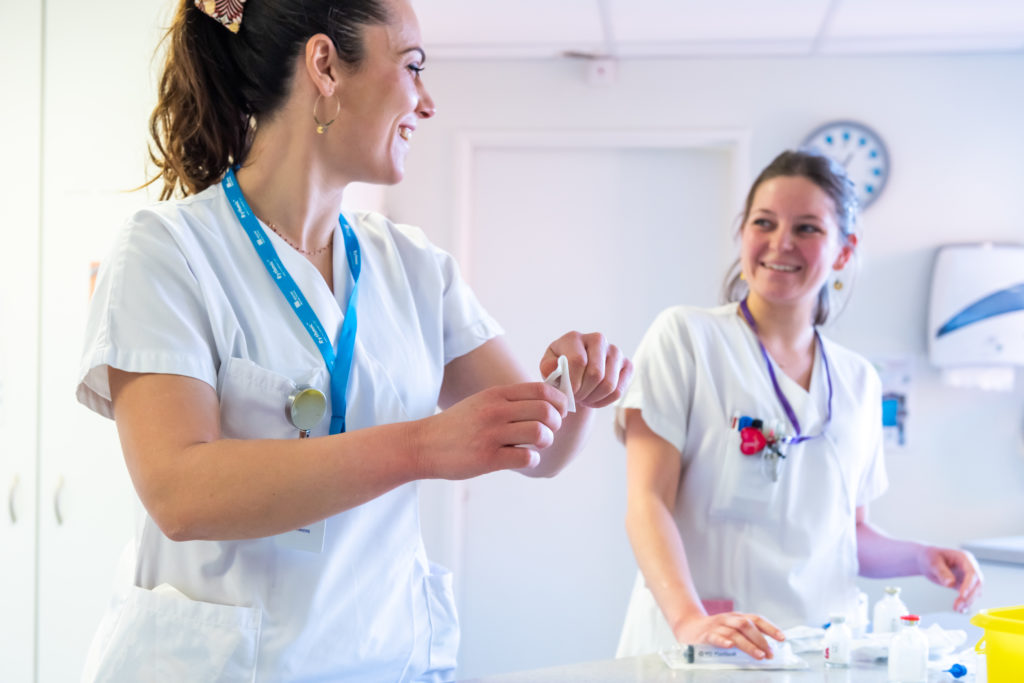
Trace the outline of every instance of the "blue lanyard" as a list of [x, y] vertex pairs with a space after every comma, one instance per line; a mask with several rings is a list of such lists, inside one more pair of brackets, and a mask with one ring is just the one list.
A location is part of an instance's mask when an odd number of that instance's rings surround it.
[[831, 420], [832, 412], [833, 387], [831, 379], [830, 369], [823, 342], [816, 328], [815, 337], [819, 346], [827, 380], [828, 394], [827, 415], [821, 431], [815, 435], [801, 435], [801, 428], [794, 410], [782, 391], [775, 374], [770, 359], [764, 346], [760, 339], [756, 323], [744, 298], [740, 303], [741, 312], [754, 333], [765, 362], [777, 397], [793, 426], [797, 435], [787, 440], [791, 444], [797, 444], [823, 435]]
[[340, 212], [338, 218], [345, 240], [348, 262], [354, 283], [347, 305], [336, 354], [329, 337], [314, 311], [285, 267], [241, 192], [233, 169], [229, 169], [221, 182], [227, 198], [268, 272], [318, 348], [330, 372], [332, 412], [330, 434], [345, 433], [346, 393], [352, 362], [357, 326], [356, 304], [358, 296], [358, 284], [361, 266], [361, 258], [358, 240], [350, 225]]

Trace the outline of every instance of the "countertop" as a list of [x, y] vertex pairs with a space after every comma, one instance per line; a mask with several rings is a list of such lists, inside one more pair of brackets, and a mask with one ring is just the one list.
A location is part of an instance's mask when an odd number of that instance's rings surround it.
[[975, 540], [962, 543], [962, 548], [973, 553], [978, 560], [985, 561], [993, 561], [1024, 565], [1024, 536], [1005, 537]]
[[807, 653], [801, 656], [811, 665], [809, 669], [793, 671], [683, 671], [669, 669], [658, 654], [592, 662], [472, 679], [463, 683], [689, 683], [811, 683], [888, 683], [887, 666], [874, 664], [857, 664], [848, 669], [825, 669], [820, 653]]
[[[807, 652], [800, 655], [811, 667], [805, 670], [763, 671], [712, 670], [686, 671], [670, 669], [658, 654], [636, 657], [589, 662], [462, 680], [461, 683], [718, 683], [888, 683], [888, 671], [885, 662], [879, 664], [856, 662], [848, 669], [826, 669], [820, 652]], [[969, 623], [970, 616], [951, 612], [941, 612], [922, 615], [922, 623], [929, 624], [936, 623], [947, 629], [964, 629], [968, 635], [967, 643], [975, 643], [982, 634], [982, 630]], [[948, 673], [930, 672], [929, 682], [954, 680]]]

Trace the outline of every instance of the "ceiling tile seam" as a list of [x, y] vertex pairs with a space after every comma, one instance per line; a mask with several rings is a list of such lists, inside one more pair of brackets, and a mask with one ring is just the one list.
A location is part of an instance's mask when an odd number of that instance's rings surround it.
[[830, 0], [827, 7], [818, 31], [811, 46], [810, 55], [816, 55], [820, 54], [822, 45], [831, 29], [835, 15], [841, 0]]

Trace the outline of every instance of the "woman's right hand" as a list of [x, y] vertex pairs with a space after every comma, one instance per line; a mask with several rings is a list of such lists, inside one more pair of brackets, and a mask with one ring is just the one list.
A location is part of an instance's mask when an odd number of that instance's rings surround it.
[[420, 478], [466, 479], [501, 469], [519, 469], [537, 466], [540, 458], [538, 451], [550, 446], [567, 410], [566, 396], [553, 387], [542, 382], [530, 382], [493, 387], [473, 394], [434, 416], [421, 420], [415, 433], [414, 449]]
[[736, 648], [758, 659], [772, 658], [772, 650], [765, 636], [769, 636], [781, 643], [785, 638], [781, 630], [762, 616], [757, 614], [734, 612], [726, 612], [709, 616], [703, 615], [681, 622], [674, 629], [674, 636], [681, 644], [706, 644], [721, 648]]

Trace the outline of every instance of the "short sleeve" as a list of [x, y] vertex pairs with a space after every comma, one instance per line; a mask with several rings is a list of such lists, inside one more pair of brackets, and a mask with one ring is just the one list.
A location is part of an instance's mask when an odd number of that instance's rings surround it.
[[867, 430], [865, 464], [858, 486], [856, 501], [858, 507], [867, 504], [881, 496], [888, 487], [888, 479], [884, 459], [884, 444], [881, 407], [882, 395], [880, 379], [874, 369], [869, 367], [869, 374], [864, 397], [864, 405], [867, 412]]
[[107, 257], [101, 264], [87, 322], [85, 348], [81, 363], [77, 399], [100, 415], [112, 417], [107, 368], [112, 367], [128, 372], [177, 374], [196, 378], [216, 386], [216, 361], [209, 317], [200, 287], [183, 250], [162, 218], [145, 210], [136, 215], [119, 235]]
[[480, 303], [469, 285], [462, 279], [458, 265], [453, 257], [445, 251], [434, 247], [437, 261], [441, 274], [443, 285], [442, 295], [444, 360], [445, 364], [456, 358], [465, 355], [493, 337], [503, 334], [504, 330], [487, 312]]
[[683, 309], [676, 307], [662, 312], [644, 335], [634, 359], [635, 374], [631, 384], [616, 406], [615, 425], [616, 433], [620, 441], [625, 442], [625, 410], [639, 409], [644, 420], [652, 431], [682, 452], [695, 382], [695, 362], [691, 339], [686, 326]]

